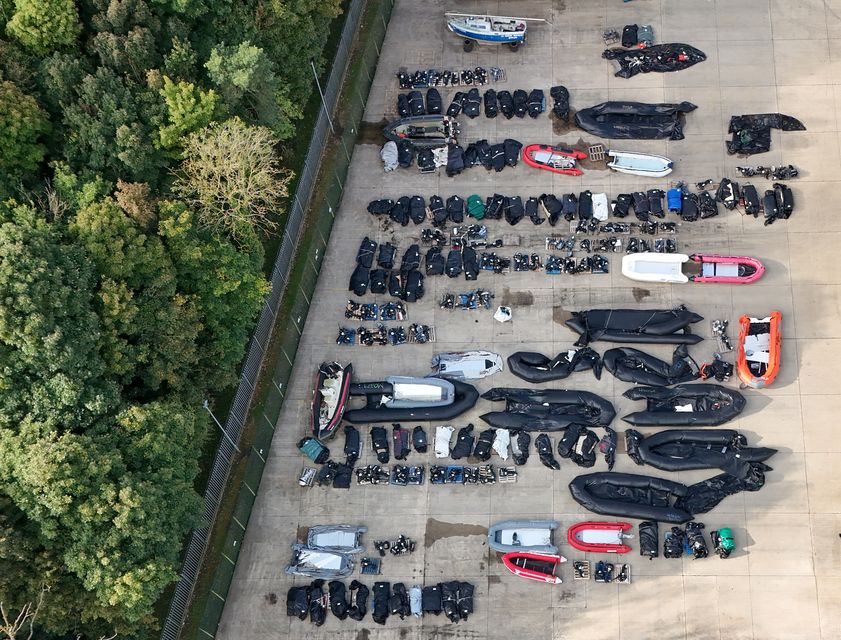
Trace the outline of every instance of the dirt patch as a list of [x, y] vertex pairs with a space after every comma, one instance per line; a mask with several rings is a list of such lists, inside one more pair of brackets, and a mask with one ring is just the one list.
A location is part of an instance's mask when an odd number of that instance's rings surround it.
[[645, 298], [650, 297], [651, 293], [650, 290], [637, 287], [632, 287], [632, 294], [636, 302], [639, 302]]
[[562, 12], [566, 10], [566, 1], [564, 0], [556, 0], [553, 4], [555, 11], [560, 12]]
[[555, 306], [552, 310], [552, 314], [553, 322], [557, 324], [563, 324], [572, 317], [570, 312], [559, 306]]
[[298, 526], [296, 533], [296, 542], [305, 542], [307, 538], [308, 527], [304, 526]]
[[501, 303], [502, 306], [516, 307], [517, 306], [530, 306], [534, 304], [534, 294], [530, 291], [511, 291], [506, 287], [504, 290]]
[[501, 582], [501, 577], [499, 576], [491, 575], [493, 576], [488, 576], [488, 584], [500, 584]]
[[481, 525], [474, 525], [462, 523], [457, 523], [443, 522], [431, 518], [427, 520], [425, 533], [424, 544], [426, 548], [431, 547], [436, 541], [451, 537], [465, 537], [473, 535], [486, 535], [487, 529]]
[[565, 590], [563, 591], [562, 591], [559, 597], [560, 601], [562, 601], [571, 600], [575, 598], [575, 592], [569, 590]]
[[265, 600], [271, 605], [276, 605], [278, 601], [278, 597], [277, 597], [276, 593], [272, 592], [269, 593], [265, 595]]
[[369, 640], [370, 636], [370, 630], [366, 628], [358, 629], [356, 636], [356, 640]]
[[383, 128], [388, 125], [388, 120], [383, 119], [378, 122], [372, 122], [362, 121], [359, 126], [357, 144], [374, 144], [380, 146], [383, 144]]
[[552, 125], [553, 133], [560, 135], [565, 134], [576, 128], [574, 120], [575, 111], [570, 108], [569, 112], [569, 116], [567, 120], [559, 119], [554, 113], [550, 113], [550, 118]]

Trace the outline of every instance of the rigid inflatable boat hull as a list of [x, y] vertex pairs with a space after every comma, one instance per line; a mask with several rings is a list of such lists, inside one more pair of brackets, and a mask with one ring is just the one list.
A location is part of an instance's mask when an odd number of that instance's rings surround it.
[[779, 372], [781, 353], [781, 313], [775, 310], [770, 316], [760, 319], [744, 315], [739, 318], [740, 328], [736, 367], [737, 373], [743, 384], [754, 389], [764, 388], [774, 381]]
[[584, 552], [611, 553], [626, 553], [631, 551], [631, 547], [623, 543], [623, 533], [631, 529], [632, 525], [625, 522], [601, 522], [589, 521], [576, 524], [568, 528], [567, 541], [573, 547]]
[[558, 566], [567, 560], [564, 556], [524, 552], [512, 552], [503, 555], [502, 560], [505, 567], [517, 576], [536, 581], [552, 584], [559, 584], [563, 581], [557, 574]]

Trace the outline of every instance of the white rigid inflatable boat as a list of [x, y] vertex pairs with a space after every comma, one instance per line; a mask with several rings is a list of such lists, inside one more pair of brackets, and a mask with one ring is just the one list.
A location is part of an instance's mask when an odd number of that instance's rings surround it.
[[673, 171], [673, 162], [668, 158], [656, 155], [612, 150], [608, 150], [607, 155], [611, 158], [608, 162], [608, 167], [618, 172], [648, 177], [665, 177]]

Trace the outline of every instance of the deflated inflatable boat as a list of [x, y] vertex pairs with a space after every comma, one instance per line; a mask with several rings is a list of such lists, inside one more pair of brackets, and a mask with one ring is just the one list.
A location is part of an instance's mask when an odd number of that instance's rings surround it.
[[672, 310], [604, 309], [598, 309], [572, 313], [572, 318], [566, 321], [567, 326], [580, 335], [576, 345], [583, 346], [591, 342], [600, 340], [623, 343], [695, 344], [702, 340], [702, 336], [691, 334], [689, 325], [701, 321], [703, 317], [688, 310], [683, 305]]
[[569, 485], [572, 497], [590, 511], [604, 515], [674, 523], [682, 523], [693, 519], [695, 515], [708, 512], [727, 496], [743, 491], [758, 491], [765, 483], [764, 470], [769, 468], [761, 463], [752, 463], [748, 475], [739, 478], [727, 472], [689, 486], [662, 478], [640, 475], [610, 472], [599, 472], [576, 477]]
[[673, 361], [669, 363], [636, 349], [628, 347], [613, 348], [605, 352], [602, 359], [605, 368], [618, 379], [639, 384], [655, 386], [668, 386], [692, 381], [698, 378], [700, 374], [698, 365], [688, 354], [687, 345], [678, 345], [673, 354]]
[[628, 429], [625, 433], [627, 454], [639, 465], [646, 464], [665, 471], [681, 471], [699, 469], [720, 469], [737, 476], [747, 475], [751, 463], [763, 462], [775, 454], [775, 449], [760, 447], [747, 447], [747, 439], [737, 431], [728, 429], [677, 430], [665, 430], [646, 437], [636, 430]]
[[344, 366], [336, 362], [322, 363], [317, 373], [311, 406], [311, 423], [313, 435], [316, 439], [327, 439], [335, 435], [343, 415], [348, 397], [352, 379], [353, 368], [351, 364]]
[[559, 353], [556, 357], [551, 359], [539, 353], [522, 351], [512, 354], [508, 359], [508, 365], [511, 372], [518, 377], [532, 383], [545, 382], [567, 378], [572, 372], [586, 371], [592, 369], [598, 380], [601, 374], [601, 359], [596, 351], [587, 347], [572, 349]]
[[775, 379], [779, 371], [780, 363], [782, 334], [781, 329], [781, 313], [775, 310], [770, 316], [763, 318], [754, 318], [746, 315], [740, 316], [740, 332], [738, 344], [737, 367], [737, 372], [740, 379], [745, 385], [754, 388], [763, 388], [771, 384]]
[[615, 409], [610, 402], [593, 393], [582, 391], [540, 389], [505, 388], [494, 388], [481, 395], [486, 400], [507, 402], [505, 411], [496, 411], [483, 414], [480, 418], [495, 428], [518, 429], [526, 431], [557, 431], [567, 427], [571, 424], [582, 424], [594, 426], [609, 426], [615, 415]]
[[450, 143], [457, 144], [457, 137], [459, 133], [459, 126], [457, 120], [449, 116], [435, 115], [420, 115], [408, 117], [391, 122], [384, 129], [384, 134], [387, 139], [397, 142], [404, 140], [411, 142], [413, 146], [421, 148], [445, 146]]
[[740, 414], [745, 405], [745, 399], [738, 391], [712, 384], [683, 384], [671, 388], [661, 387], [636, 387], [628, 390], [622, 395], [632, 400], [645, 400], [647, 404], [646, 410], [629, 414], [621, 419], [636, 426], [716, 426], [725, 423]]
[[582, 129], [601, 138], [616, 139], [663, 139], [680, 140], [684, 138], [683, 131], [682, 114], [694, 111], [698, 107], [690, 102], [653, 104], [624, 101], [610, 101], [577, 111], [575, 118], [575, 124]]
[[365, 408], [346, 411], [345, 420], [355, 423], [443, 420], [454, 418], [473, 407], [478, 399], [478, 392], [472, 385], [456, 380], [450, 381], [434, 377], [422, 378], [391, 376], [380, 382], [358, 383], [352, 384], [350, 388], [350, 396], [365, 396], [368, 404]]

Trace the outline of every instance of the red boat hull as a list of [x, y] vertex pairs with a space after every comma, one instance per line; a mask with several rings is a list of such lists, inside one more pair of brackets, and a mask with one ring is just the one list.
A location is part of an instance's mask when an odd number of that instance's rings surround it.
[[514, 574], [520, 577], [550, 584], [558, 584], [562, 582], [561, 578], [557, 575], [558, 566], [566, 560], [562, 556], [527, 552], [512, 552], [502, 555], [502, 561], [505, 567]]
[[582, 551], [598, 552], [603, 553], [626, 553], [632, 550], [628, 545], [621, 543], [612, 543], [586, 542], [579, 536], [583, 536], [583, 532], [588, 530], [603, 531], [613, 531], [617, 532], [617, 536], [622, 533], [631, 529], [632, 525], [625, 522], [601, 522], [589, 521], [576, 524], [572, 526], [568, 529], [567, 536], [568, 543], [575, 548]]
[[694, 282], [701, 283], [750, 284], [760, 279], [764, 273], [765, 269], [764, 265], [758, 260], [752, 257], [740, 256], [727, 256], [698, 254], [694, 254], [689, 257], [693, 262], [704, 264], [732, 264], [745, 266], [753, 269], [753, 272], [744, 276], [725, 276], [721, 275], [709, 276], [695, 276], [690, 279]]
[[572, 149], [561, 147], [555, 147], [550, 145], [534, 144], [525, 147], [522, 152], [522, 157], [525, 163], [534, 168], [546, 170], [556, 173], [567, 175], [579, 176], [584, 173], [577, 167], [567, 168], [554, 167], [549, 164], [537, 161], [534, 157], [535, 152], [541, 151], [550, 153], [569, 158], [573, 160], [582, 160], [588, 158], [585, 153]]

